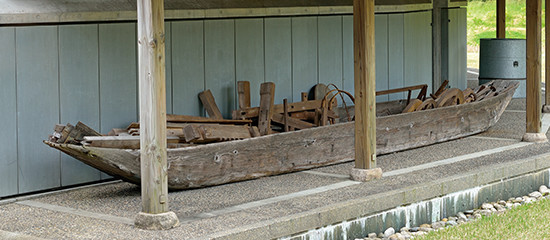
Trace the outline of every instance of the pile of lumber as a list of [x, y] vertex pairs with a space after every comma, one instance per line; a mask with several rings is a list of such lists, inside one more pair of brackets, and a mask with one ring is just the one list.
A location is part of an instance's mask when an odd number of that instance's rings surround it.
[[[337, 101], [329, 93], [328, 87], [323, 84], [319, 84], [314, 87], [311, 94], [304, 92], [301, 94], [302, 98], [299, 102], [288, 103], [287, 99], [283, 99], [283, 104], [274, 104], [275, 84], [271, 82], [262, 83], [260, 87], [260, 106], [254, 107], [250, 107], [250, 83], [247, 81], [239, 81], [237, 85], [238, 89], [238, 109], [232, 112], [232, 116], [234, 120], [247, 120], [252, 121], [252, 125], [258, 127], [260, 135], [266, 135], [274, 133], [291, 131], [327, 125], [335, 122], [338, 117], [332, 109], [333, 107], [337, 106]], [[307, 98], [311, 95], [311, 99]]]
[[445, 80], [438, 90], [429, 97], [419, 97], [409, 102], [402, 112], [405, 113], [425, 110], [456, 105], [478, 101], [496, 96], [498, 93], [497, 89], [490, 83], [481, 85], [474, 89], [468, 88], [461, 90], [457, 88], [447, 88], [448, 80]]

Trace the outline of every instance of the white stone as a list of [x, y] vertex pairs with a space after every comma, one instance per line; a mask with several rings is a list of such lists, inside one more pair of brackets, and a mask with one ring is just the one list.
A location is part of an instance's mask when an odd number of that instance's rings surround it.
[[467, 216], [462, 212], [458, 212], [457, 215], [457, 216], [459, 219], [463, 219], [465, 222], [467, 220]]
[[539, 188], [539, 192], [543, 195], [548, 195], [550, 194], [550, 190], [547, 186], [543, 185], [542, 184]]
[[375, 233], [369, 233], [368, 236], [368, 238], [373, 238], [371, 239], [377, 238], [377, 234]]
[[493, 205], [489, 203], [483, 203], [481, 207], [483, 209], [489, 210], [493, 208]]
[[530, 192], [529, 197], [535, 198], [539, 199], [538, 198], [542, 197], [542, 194], [540, 192], [536, 191], [531, 193]]
[[394, 234], [395, 234], [395, 229], [392, 227], [389, 228], [384, 231], [384, 237], [388, 238], [390, 236]]

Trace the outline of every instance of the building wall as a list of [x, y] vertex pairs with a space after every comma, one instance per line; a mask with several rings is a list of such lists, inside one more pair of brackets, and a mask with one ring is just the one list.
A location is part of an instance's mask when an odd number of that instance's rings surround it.
[[[105, 134], [114, 127], [121, 128], [138, 119], [136, 23], [100, 23], [5, 27], [0, 27], [0, 95], [0, 130], [3, 136], [0, 140], [0, 197], [72, 185], [109, 178], [109, 177], [41, 143], [51, 133], [55, 124], [81, 121]], [[205, 115], [197, 95], [202, 90], [210, 88], [225, 118], [230, 118], [232, 110], [236, 108], [236, 81], [251, 81], [252, 105], [259, 105], [259, 84], [269, 81], [276, 83], [275, 101], [280, 104], [284, 97], [291, 101], [300, 101], [300, 92], [307, 91], [317, 83], [334, 84], [353, 93], [353, 33], [351, 15], [331, 15], [327, 16], [312, 16], [170, 21], [166, 22], [167, 111], [174, 114]], [[416, 84], [431, 84], [431, 12], [410, 12], [412, 13], [376, 14], [376, 59], [377, 91]], [[378, 97], [379, 101], [402, 97], [398, 95]], [[465, 49], [466, 41], [456, 44]]]

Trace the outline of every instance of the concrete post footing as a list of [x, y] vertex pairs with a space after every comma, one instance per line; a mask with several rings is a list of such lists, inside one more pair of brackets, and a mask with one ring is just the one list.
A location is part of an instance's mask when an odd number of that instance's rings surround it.
[[525, 133], [522, 139], [522, 141], [526, 142], [530, 142], [539, 143], [547, 142], [548, 140], [545, 134], [543, 133]]
[[550, 113], [550, 105], [544, 104], [542, 110], [543, 113]]
[[365, 182], [376, 179], [380, 179], [382, 176], [382, 169], [380, 168], [366, 169], [352, 168], [351, 173], [351, 178], [355, 181]]
[[147, 230], [167, 230], [175, 227], [179, 225], [179, 220], [176, 214], [170, 211], [170, 212], [161, 213], [157, 214], [152, 214], [141, 212], [137, 215], [134, 222], [136, 227]]

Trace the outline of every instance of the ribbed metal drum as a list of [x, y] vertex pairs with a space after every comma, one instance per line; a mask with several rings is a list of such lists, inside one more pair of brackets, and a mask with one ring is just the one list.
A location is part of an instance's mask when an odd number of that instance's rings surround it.
[[525, 97], [526, 61], [526, 39], [480, 39], [479, 79], [480, 84], [482, 84], [492, 80], [520, 80], [520, 86], [516, 91], [515, 98], [520, 97]]

